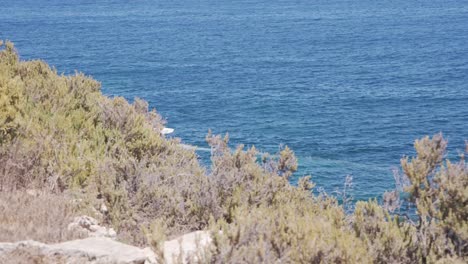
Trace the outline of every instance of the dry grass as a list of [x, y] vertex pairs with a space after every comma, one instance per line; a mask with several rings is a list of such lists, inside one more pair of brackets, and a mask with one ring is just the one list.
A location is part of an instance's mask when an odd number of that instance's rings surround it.
[[67, 228], [68, 224], [72, 222], [75, 212], [73, 205], [64, 195], [42, 194], [36, 196], [28, 194], [24, 192], [16, 192], [8, 193], [4, 192], [0, 194], [0, 242], [12, 242], [24, 240], [34, 240], [46, 243], [55, 243], [77, 238], [80, 238], [79, 234], [68, 231]]
[[19, 248], [5, 254], [0, 255], [0, 263], [17, 264], [80, 264], [93, 263], [97, 264], [99, 263], [89, 261], [91, 260], [85, 256], [81, 257], [75, 257], [72, 259], [68, 258], [65, 256], [57, 254], [53, 255], [45, 255], [37, 248], [31, 248]]

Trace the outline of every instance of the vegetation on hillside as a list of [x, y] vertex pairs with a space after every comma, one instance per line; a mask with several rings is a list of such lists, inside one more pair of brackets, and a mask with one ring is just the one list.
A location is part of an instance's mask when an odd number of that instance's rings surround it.
[[[116, 229], [120, 240], [137, 245], [150, 245], [157, 249], [163, 239], [191, 231], [205, 229], [213, 231], [214, 247], [205, 254], [203, 261], [216, 263], [466, 263], [468, 256], [468, 170], [463, 154], [456, 163], [445, 159], [446, 142], [441, 135], [424, 138], [415, 142], [417, 157], [403, 159], [399, 190], [385, 193], [382, 205], [376, 201], [358, 202], [353, 213], [347, 214], [335, 197], [324, 194], [313, 195], [314, 186], [309, 177], [302, 178], [297, 186], [290, 185], [288, 179], [297, 168], [297, 162], [292, 151], [286, 147], [278, 155], [266, 156], [259, 162], [256, 148], [245, 149], [242, 145], [233, 150], [228, 147], [228, 138], [208, 134], [207, 140], [213, 150], [211, 167], [208, 171], [199, 165], [195, 151], [182, 148], [177, 139], [167, 139], [159, 134], [164, 122], [155, 111], [150, 111], [146, 102], [136, 98], [132, 104], [120, 97], [110, 98], [100, 94], [100, 83], [80, 73], [70, 76], [60, 75], [43, 61], [20, 61], [12, 43], [7, 42], [0, 55], [0, 239], [4, 241], [31, 238], [48, 242], [64, 240], [74, 236], [63, 231], [69, 218], [84, 211], [91, 213], [103, 203], [108, 208], [100, 219]], [[400, 209], [400, 196], [415, 208], [416, 218], [406, 216]], [[25, 229], [21, 228], [29, 211], [31, 225]], [[32, 190], [36, 195], [33, 200], [24, 194]], [[58, 231], [49, 229], [51, 222], [57, 223]]]

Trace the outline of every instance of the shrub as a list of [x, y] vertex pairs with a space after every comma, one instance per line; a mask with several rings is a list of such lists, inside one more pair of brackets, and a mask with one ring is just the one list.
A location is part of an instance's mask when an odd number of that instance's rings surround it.
[[107, 222], [114, 225], [122, 234], [133, 233], [125, 238], [137, 243], [145, 240], [140, 225], [149, 224], [151, 217], [175, 218], [170, 226], [175, 233], [202, 228], [209, 218], [204, 213], [205, 205], [196, 202], [202, 198], [207, 180], [194, 152], [181, 148], [177, 140], [165, 140], [159, 133], [165, 121], [154, 111], [150, 111], [146, 102], [136, 99], [132, 105], [120, 97], [112, 99], [101, 95], [99, 83], [79, 73], [72, 76], [59, 75], [43, 61], [20, 61], [12, 43], [7, 42], [5, 49], [0, 52], [0, 191], [24, 190], [30, 188], [42, 189], [52, 193], [60, 193], [68, 189], [79, 189], [87, 193], [91, 204], [99, 200], [109, 207]]
[[[406, 202], [412, 204], [415, 209], [414, 213], [417, 219], [407, 214], [412, 212], [390, 214], [395, 208], [388, 206], [381, 207], [375, 202], [358, 202], [353, 217], [353, 225], [356, 235], [367, 241], [369, 249], [378, 262], [391, 263], [437, 263], [463, 262], [467, 260], [468, 254], [468, 168], [462, 154], [459, 161], [454, 163], [444, 159], [447, 143], [440, 133], [431, 138], [427, 137], [415, 141], [416, 157], [410, 159], [407, 157], [401, 160], [403, 172], [398, 181], [405, 192]], [[393, 205], [399, 197], [398, 192], [394, 190], [393, 194], [387, 193], [385, 200]], [[390, 211], [384, 208], [393, 208]]]
[[468, 257], [468, 170], [463, 154], [459, 162], [453, 163], [444, 159], [447, 143], [439, 133], [432, 138], [426, 137], [415, 142], [417, 157], [410, 159], [406, 158], [401, 161], [403, 172], [409, 183], [403, 188], [409, 194], [409, 201], [415, 205], [418, 218], [416, 226], [417, 232], [418, 256], [424, 261], [434, 261], [447, 257]]

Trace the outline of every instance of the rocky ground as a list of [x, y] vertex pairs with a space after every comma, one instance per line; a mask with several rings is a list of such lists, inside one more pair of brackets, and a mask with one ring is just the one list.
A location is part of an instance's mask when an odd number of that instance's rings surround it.
[[150, 248], [140, 248], [122, 243], [115, 240], [116, 233], [112, 228], [108, 228], [99, 225], [97, 220], [88, 216], [76, 217], [72, 223], [70, 223], [69, 228], [85, 234], [87, 238], [74, 240], [53, 244], [46, 244], [31, 240], [22, 241], [10, 243], [0, 243], [0, 263], [68, 263], [72, 264], [91, 263], [117, 263], [122, 264], [126, 263], [139, 264], [170, 263], [186, 263], [190, 260], [195, 260], [199, 258], [203, 255], [203, 250], [207, 248], [211, 243], [211, 239], [207, 231], [198, 231], [186, 234], [175, 239], [164, 242], [162, 247], [162, 251], [159, 256]]

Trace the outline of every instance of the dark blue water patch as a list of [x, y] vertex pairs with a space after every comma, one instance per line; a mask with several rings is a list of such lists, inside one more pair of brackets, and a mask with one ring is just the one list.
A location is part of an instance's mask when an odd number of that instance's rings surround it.
[[[449, 141], [449, 157], [454, 158], [463, 149], [468, 133], [468, 3], [462, 0], [436, 1], [352, 1], [348, 0], [290, 1], [154, 1], [144, 0], [128, 2], [110, 0], [94, 1], [85, 0], [69, 1], [50, 0], [38, 1], [0, 0], [0, 39], [10, 39], [14, 41], [23, 59], [43, 59], [57, 68], [59, 72], [72, 73], [77, 69], [102, 81], [104, 94], [131, 99], [138, 97], [148, 100], [168, 121], [168, 125], [176, 129], [176, 135], [189, 144], [206, 147], [205, 136], [209, 128], [216, 133], [229, 132], [232, 144], [254, 145], [262, 151], [277, 152], [279, 144], [287, 144], [295, 150], [300, 162], [299, 170], [293, 179], [293, 184], [302, 175], [311, 174], [318, 186], [330, 191], [341, 188], [347, 175], [353, 175], [355, 185], [353, 193], [356, 198], [363, 199], [380, 196], [383, 191], [393, 187], [392, 168], [398, 167], [401, 156], [414, 154], [412, 146], [414, 139], [442, 131]], [[201, 159], [209, 159], [204, 151]]]

